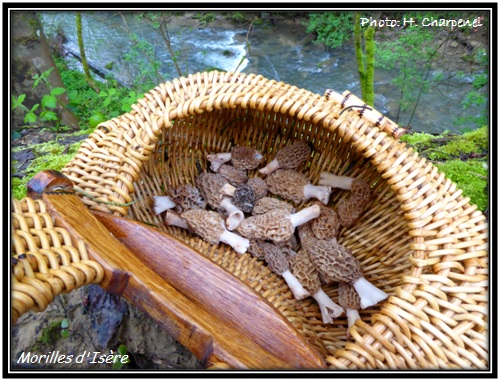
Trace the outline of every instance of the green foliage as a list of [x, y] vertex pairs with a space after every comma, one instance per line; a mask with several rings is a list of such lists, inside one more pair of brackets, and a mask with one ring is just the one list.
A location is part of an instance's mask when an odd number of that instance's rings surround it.
[[192, 17], [200, 21], [200, 26], [205, 26], [210, 23], [216, 20], [216, 13], [212, 12], [198, 12]]
[[[426, 28], [420, 26], [414, 26], [398, 31], [397, 38], [379, 42], [376, 47], [376, 65], [394, 74], [392, 82], [400, 91], [399, 108], [395, 122], [402, 124], [410, 124], [421, 95], [440, 85], [446, 85], [446, 81], [454, 77], [454, 73], [443, 73], [433, 78], [429, 75], [433, 61], [444, 57], [441, 53], [446, 42], [459, 33], [464, 33], [466, 27], [459, 30], [449, 31], [445, 38], [437, 38], [439, 32], [443, 32], [442, 28]], [[488, 71], [488, 59], [485, 52], [481, 50], [469, 58], [472, 62], [485, 68], [477, 73], [467, 74], [468, 78], [472, 76], [471, 89], [461, 101], [464, 110], [470, 107], [483, 107], [483, 111], [479, 117], [467, 117], [455, 116], [454, 125], [472, 125], [476, 128], [488, 122], [487, 116], [488, 110], [485, 106], [487, 102], [487, 85], [489, 80]], [[401, 14], [400, 18], [413, 19], [416, 25], [420, 24], [424, 17], [437, 19], [445, 17], [453, 19], [470, 18], [470, 14], [465, 15], [460, 12], [437, 13], [433, 12], [411, 12], [407, 14]], [[408, 111], [409, 120], [401, 121], [402, 116]], [[464, 77], [463, 73], [458, 73], [457, 78]], [[445, 67], [446, 63], [441, 62], [441, 66]]]
[[40, 336], [37, 340], [37, 345], [36, 343], [32, 350], [37, 350], [41, 347], [51, 345], [61, 338], [67, 338], [69, 335], [68, 327], [69, 325], [69, 320], [66, 318], [60, 321], [55, 321], [49, 326], [44, 328]]
[[123, 55], [123, 59], [131, 64], [137, 71], [133, 83], [135, 88], [145, 88], [143, 87], [152, 88], [165, 80], [159, 72], [162, 63], [156, 59], [156, 51], [155, 46], [145, 39], [136, 34], [132, 33], [130, 37], [133, 44], [131, 48]]
[[[458, 117], [454, 123], [457, 125], [469, 125], [478, 126], [488, 124], [489, 116], [487, 107], [489, 98], [488, 96], [489, 72], [489, 62], [488, 57], [484, 49], [480, 49], [474, 57], [475, 62], [482, 67], [481, 71], [474, 73], [469, 76], [472, 78], [471, 84], [472, 88], [461, 101], [464, 111], [470, 107], [476, 107], [481, 109], [480, 116]], [[457, 77], [465, 77], [466, 73], [459, 72]]]
[[[55, 110], [59, 104], [57, 96], [61, 95], [67, 90], [60, 87], [52, 87], [48, 78], [48, 77], [54, 68], [51, 68], [40, 74], [36, 74], [32, 77], [34, 80], [32, 87], [35, 88], [42, 84], [48, 89], [49, 93], [44, 95], [39, 103], [34, 104], [30, 110], [23, 103], [26, 97], [26, 94], [21, 94], [16, 98], [13, 94], [11, 97], [11, 109], [13, 110], [18, 108], [25, 112], [24, 122], [33, 125], [38, 122], [46, 122], [50, 121], [55, 122], [55, 126], [51, 126], [51, 129], [55, 131], [62, 131], [65, 129], [60, 124], [59, 116]], [[40, 114], [35, 113], [38, 109]]]
[[62, 338], [66, 338], [65, 339], [69, 337], [69, 329], [68, 331], [69, 324], [69, 320], [68, 318], [64, 318], [61, 322], [61, 334]]
[[231, 12], [229, 17], [233, 22], [238, 23], [242, 23], [246, 21], [246, 18], [242, 13], [238, 12]]
[[130, 359], [128, 355], [127, 356], [128, 350], [128, 346], [124, 344], [120, 344], [118, 348], [118, 354], [114, 356], [112, 368], [114, 370], [118, 370], [123, 368], [126, 364], [130, 363]]
[[[56, 59], [57, 66], [58, 65], [62, 80], [68, 90], [69, 108], [82, 123], [80, 123], [81, 129], [87, 129], [89, 125], [93, 129], [100, 123], [120, 115], [125, 112], [131, 111], [131, 106], [142, 96], [142, 92], [118, 86], [112, 79], [108, 79], [105, 83], [99, 82], [95, 82], [95, 86], [101, 91], [97, 94], [88, 84], [83, 73], [73, 70], [69, 70], [64, 62], [60, 59]], [[144, 83], [140, 88], [144, 88]], [[87, 121], [87, 125], [83, 122]]]
[[334, 49], [342, 46], [345, 42], [351, 38], [354, 25], [353, 12], [324, 12], [322, 13], [313, 13], [309, 15], [309, 24], [306, 30], [307, 33], [315, 33], [317, 36], [317, 41], [324, 43], [328, 47]]
[[486, 192], [488, 171], [485, 167], [484, 162], [475, 160], [464, 161], [458, 160], [450, 160], [443, 163], [436, 164], [439, 170], [445, 173], [446, 177], [457, 184], [458, 188], [463, 190], [463, 197], [469, 197], [471, 203], [477, 205], [479, 210], [484, 211], [488, 205], [488, 196]]

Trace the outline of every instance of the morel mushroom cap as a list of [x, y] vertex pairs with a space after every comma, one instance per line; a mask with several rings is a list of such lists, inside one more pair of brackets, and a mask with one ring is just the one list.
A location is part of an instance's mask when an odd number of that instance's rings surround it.
[[234, 205], [244, 212], [251, 213], [258, 199], [264, 197], [267, 192], [267, 186], [263, 180], [258, 178], [253, 178], [260, 181], [250, 181], [251, 179], [245, 184], [235, 187], [231, 184], [227, 184], [221, 188], [221, 194], [227, 195], [232, 197], [232, 201]]
[[339, 303], [344, 309], [346, 313], [348, 320], [348, 325], [347, 334], [348, 338], [351, 338], [350, 331], [350, 327], [355, 324], [355, 320], [360, 319], [360, 316], [358, 311], [360, 308], [360, 301], [359, 296], [353, 286], [346, 283], [340, 282], [338, 290], [339, 294]]
[[232, 197], [232, 201], [235, 206], [244, 212], [251, 213], [255, 204], [257, 200], [254, 190], [248, 184], [244, 184], [237, 187]]
[[223, 210], [227, 212], [228, 216], [226, 220], [227, 228], [230, 230], [234, 230], [241, 222], [244, 218], [244, 213], [234, 205], [229, 197], [222, 197], [220, 191], [227, 183], [225, 179], [221, 175], [217, 174], [202, 172], [196, 179], [196, 184], [204, 198], [211, 207], [219, 211]]
[[238, 186], [247, 183], [248, 179], [247, 174], [245, 170], [236, 169], [235, 167], [231, 165], [224, 164], [219, 167], [218, 173], [225, 178], [228, 183], [234, 186]]
[[295, 209], [293, 205], [287, 202], [280, 200], [276, 198], [268, 197], [263, 197], [257, 201], [255, 205], [252, 213], [255, 215], [263, 214], [272, 210], [278, 209], [282, 209], [287, 210], [291, 213], [295, 213]]
[[334, 238], [338, 235], [340, 226], [340, 222], [339, 218], [337, 214], [333, 209], [323, 205], [317, 201], [316, 203], [320, 208], [321, 211], [319, 217], [311, 221], [311, 228], [314, 234], [318, 239], [329, 240]]
[[340, 220], [340, 224], [345, 227], [350, 227], [358, 221], [365, 209], [372, 196], [371, 188], [365, 181], [359, 178], [352, 178], [344, 176], [337, 176], [323, 171], [320, 175], [321, 178], [319, 182], [321, 184], [352, 191], [349, 198], [340, 200], [337, 205], [337, 211]]
[[260, 245], [261, 240], [250, 239], [250, 244], [247, 251], [253, 256], [258, 259], [260, 260], [264, 260], [265, 256], [265, 252], [263, 250]]
[[173, 201], [176, 205], [175, 210], [178, 214], [188, 210], [195, 209], [205, 209], [207, 205], [200, 192], [199, 189], [190, 184], [184, 184], [170, 190], [170, 196]]
[[316, 300], [320, 308], [322, 319], [324, 324], [332, 323], [333, 319], [341, 315], [344, 311], [342, 307], [333, 302], [322, 289], [317, 269], [311, 261], [307, 253], [303, 248], [296, 255], [289, 258], [292, 273], [304, 287]]
[[184, 184], [170, 190], [170, 196], [153, 196], [154, 204], [153, 208], [156, 215], [157, 215], [168, 209], [174, 209], [177, 214], [192, 209], [205, 209], [207, 205], [200, 192], [197, 188], [189, 184]]
[[225, 153], [213, 154], [207, 155], [207, 159], [211, 162], [211, 169], [215, 172], [217, 172], [222, 164], [231, 161], [231, 164], [236, 168], [242, 170], [251, 170], [257, 168], [263, 160], [262, 154], [257, 150], [253, 148], [247, 147], [237, 146], [233, 146], [230, 153]]
[[312, 198], [316, 198], [325, 205], [327, 204], [331, 193], [331, 188], [327, 186], [320, 186], [312, 185], [306, 176], [296, 171], [280, 169], [272, 173], [266, 178], [266, 182], [269, 187], [270, 192], [297, 203], [308, 200]]
[[292, 214], [286, 210], [272, 210], [263, 214], [252, 216], [247, 218], [238, 226], [237, 231], [243, 236], [252, 239], [269, 239], [278, 242], [289, 240], [294, 233], [296, 227], [305, 223], [318, 216], [320, 212], [318, 205], [314, 205]]
[[309, 158], [310, 154], [310, 149], [308, 145], [305, 141], [296, 141], [291, 145], [284, 147], [278, 151], [275, 157], [268, 165], [258, 171], [261, 173], [264, 174], [269, 174], [281, 168], [284, 169], [296, 169]]
[[218, 244], [219, 242], [223, 242], [231, 246], [237, 252], [241, 254], [245, 253], [250, 244], [249, 240], [245, 238], [226, 230], [222, 217], [216, 212], [204, 210], [190, 210], [181, 214], [182, 219], [184, 219], [191, 230], [193, 231], [204, 240], [212, 244]]
[[257, 200], [258, 200], [266, 196], [268, 191], [268, 187], [266, 182], [262, 179], [258, 177], [253, 177], [248, 180], [247, 185], [249, 185], [253, 190], [255, 194]]
[[270, 270], [283, 277], [294, 295], [294, 298], [299, 300], [309, 296], [308, 292], [290, 271], [290, 267], [287, 256], [281, 252], [280, 248], [271, 243], [261, 242], [259, 244], [264, 252], [265, 253], [264, 258], [267, 263]]
[[326, 240], [310, 239], [311, 235], [314, 236], [308, 223], [299, 229], [299, 236], [302, 244], [309, 255], [311, 261], [325, 278], [347, 283], [353, 285], [359, 295], [361, 308], [365, 308], [373, 305], [387, 298], [387, 294], [373, 285], [364, 278], [360, 266], [359, 261], [354, 257], [349, 249], [337, 243], [336, 240]]

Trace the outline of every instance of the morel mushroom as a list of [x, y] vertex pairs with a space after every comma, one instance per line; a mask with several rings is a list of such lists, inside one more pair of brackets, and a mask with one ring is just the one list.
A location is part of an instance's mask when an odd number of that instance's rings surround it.
[[319, 273], [328, 279], [338, 282], [344, 282], [353, 285], [360, 298], [360, 305], [363, 309], [373, 305], [387, 298], [387, 294], [367, 281], [363, 276], [359, 262], [352, 254], [350, 250], [340, 244], [336, 243], [336, 239], [329, 241], [309, 238], [314, 235], [311, 231], [309, 223], [300, 227], [299, 231], [299, 235], [302, 245], [309, 255], [311, 261], [316, 267]]
[[361, 319], [358, 311], [360, 308], [360, 301], [359, 296], [353, 286], [340, 281], [338, 290], [339, 294], [339, 303], [345, 310], [348, 321], [348, 325], [347, 334], [348, 338], [351, 338], [350, 331], [350, 327], [355, 324], [356, 320]]
[[276, 198], [268, 197], [263, 197], [257, 201], [253, 209], [252, 214], [255, 215], [263, 214], [272, 210], [279, 209], [283, 209], [287, 210], [291, 213], [295, 213], [295, 207], [291, 204], [287, 202], [280, 200]]
[[[241, 254], [245, 253], [250, 244], [249, 240], [227, 230], [225, 226], [224, 221], [217, 212], [199, 209], [186, 211], [176, 218], [172, 218], [174, 213], [168, 213], [168, 224], [188, 229], [198, 235], [204, 240], [212, 244], [219, 244], [219, 242], [223, 242], [229, 245], [237, 252]], [[167, 224], [167, 220], [166, 218], [165, 224]]]
[[309, 293], [290, 271], [290, 267], [287, 256], [276, 246], [274, 244], [266, 242], [261, 242], [259, 244], [264, 252], [264, 258], [270, 270], [283, 277], [293, 294], [295, 299], [303, 299], [309, 296]]
[[244, 212], [251, 213], [255, 204], [257, 200], [255, 193], [251, 186], [244, 184], [245, 185], [238, 186], [234, 192], [232, 197], [232, 201], [234, 205]]
[[231, 196], [233, 204], [244, 212], [251, 213], [253, 209], [255, 204], [259, 199], [264, 197], [267, 193], [267, 185], [264, 180], [257, 178], [252, 178], [245, 184], [235, 187], [231, 184], [227, 184], [221, 189], [221, 193], [225, 195]]
[[265, 253], [262, 248], [260, 244], [261, 240], [249, 239], [250, 244], [247, 251], [254, 257], [260, 260], [264, 260], [265, 256]]
[[233, 166], [237, 169], [244, 170], [251, 170], [257, 168], [263, 160], [263, 156], [258, 150], [248, 147], [234, 146], [229, 153], [223, 153], [213, 154], [207, 155], [207, 160], [211, 162], [211, 167], [212, 171], [217, 172], [222, 164], [226, 163], [230, 161]]
[[331, 192], [331, 188], [327, 186], [319, 186], [311, 184], [309, 178], [302, 174], [293, 170], [286, 170], [280, 169], [267, 176], [266, 181], [270, 192], [292, 201], [298, 203], [314, 198], [326, 205], [328, 202]]
[[202, 172], [196, 179], [196, 183], [207, 203], [213, 208], [217, 210], [223, 210], [227, 212], [228, 216], [226, 220], [226, 225], [229, 230], [234, 230], [241, 222], [244, 218], [243, 212], [232, 203], [231, 198], [222, 196], [219, 190], [227, 184], [225, 179], [218, 174]]
[[351, 194], [349, 198], [340, 200], [337, 205], [337, 212], [342, 226], [349, 227], [358, 221], [365, 209], [372, 196], [371, 189], [367, 183], [363, 180], [358, 178], [352, 178], [344, 176], [337, 176], [323, 171], [320, 175], [320, 184], [331, 186], [351, 191]]
[[153, 208], [156, 215], [157, 215], [168, 209], [174, 209], [177, 214], [192, 209], [205, 209], [207, 204], [201, 195], [199, 190], [195, 187], [189, 184], [185, 184], [171, 190], [170, 192], [170, 196], [154, 196], [154, 206]]
[[307, 143], [303, 141], [295, 141], [292, 145], [284, 147], [278, 151], [274, 159], [265, 167], [260, 169], [259, 172], [266, 175], [271, 173], [281, 168], [284, 169], [296, 169], [309, 158], [310, 154], [310, 149]]
[[249, 185], [253, 190], [255, 194], [257, 200], [259, 200], [266, 196], [268, 191], [268, 187], [266, 182], [262, 179], [258, 177], [253, 177], [248, 180], [247, 185]]
[[246, 171], [238, 169], [231, 165], [224, 164], [219, 167], [218, 173], [225, 178], [227, 182], [235, 187], [247, 183], [248, 177]]
[[320, 212], [319, 206], [315, 205], [303, 209], [296, 213], [291, 214], [288, 210], [279, 209], [270, 211], [263, 214], [251, 216], [242, 221], [237, 230], [239, 234], [250, 239], [268, 239], [277, 242], [281, 242], [289, 240], [294, 233], [296, 227], [305, 223], [318, 216]]
[[326, 240], [330, 240], [336, 238], [339, 232], [340, 225], [340, 221], [338, 215], [333, 209], [326, 206], [318, 202], [315, 203], [320, 207], [320, 215], [315, 219], [311, 221], [311, 228], [315, 236], [319, 239]]
[[322, 289], [317, 269], [311, 261], [307, 253], [303, 248], [295, 255], [289, 258], [292, 273], [309, 293], [314, 297], [318, 304], [322, 315], [322, 319], [324, 324], [332, 323], [334, 318], [338, 317], [344, 312], [343, 308], [331, 300], [331, 299]]

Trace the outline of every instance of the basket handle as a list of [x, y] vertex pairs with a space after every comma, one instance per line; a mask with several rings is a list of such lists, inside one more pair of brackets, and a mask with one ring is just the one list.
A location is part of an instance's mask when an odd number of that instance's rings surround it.
[[330, 89], [327, 89], [324, 95], [327, 100], [330, 100], [341, 104], [341, 113], [351, 108], [355, 110], [359, 115], [372, 123], [377, 127], [381, 128], [385, 132], [390, 134], [394, 139], [398, 139], [407, 132], [406, 130], [368, 105], [349, 91], [347, 90], [341, 95]]

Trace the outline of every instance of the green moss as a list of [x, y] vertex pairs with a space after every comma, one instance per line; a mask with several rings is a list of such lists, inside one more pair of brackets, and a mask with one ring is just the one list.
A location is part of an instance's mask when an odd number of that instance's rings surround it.
[[[486, 125], [476, 130], [454, 137], [445, 134], [437, 136], [425, 133], [417, 133], [403, 136], [401, 140], [406, 142], [424, 156], [432, 160], [448, 160], [456, 158], [463, 158], [464, 155], [479, 154], [486, 154], [488, 150], [488, 130]], [[440, 138], [453, 138], [444, 145], [442, 142], [432, 142]]]
[[[51, 169], [59, 171], [70, 161], [71, 161], [78, 150], [80, 146], [81, 142], [77, 142], [69, 145], [69, 147], [58, 144], [55, 142], [48, 142], [27, 146], [33, 151], [35, 158], [26, 169], [26, 175], [21, 179], [14, 177], [11, 182], [12, 193], [12, 197], [19, 199], [26, 197], [26, 188], [27, 184], [32, 177], [39, 172], [44, 170]], [[14, 151], [24, 149], [27, 147], [17, 147], [12, 150]]]
[[480, 153], [484, 152], [488, 150], [488, 132], [486, 126], [479, 129], [471, 132], [469, 132], [464, 134], [455, 140], [448, 143], [442, 147], [442, 151], [449, 156], [454, 157], [458, 157], [461, 155], [475, 153]]
[[486, 191], [488, 171], [485, 167], [485, 163], [483, 161], [473, 160], [466, 161], [456, 160], [450, 160], [444, 163], [440, 163], [436, 164], [439, 170], [445, 173], [446, 177], [453, 181], [463, 192], [463, 197], [469, 197], [471, 203], [477, 205], [479, 210], [484, 211], [488, 205], [488, 196]]
[[408, 144], [412, 146], [423, 145], [429, 145], [431, 140], [437, 138], [434, 135], [426, 133], [415, 133], [413, 134], [403, 135], [400, 140], [408, 143]]

